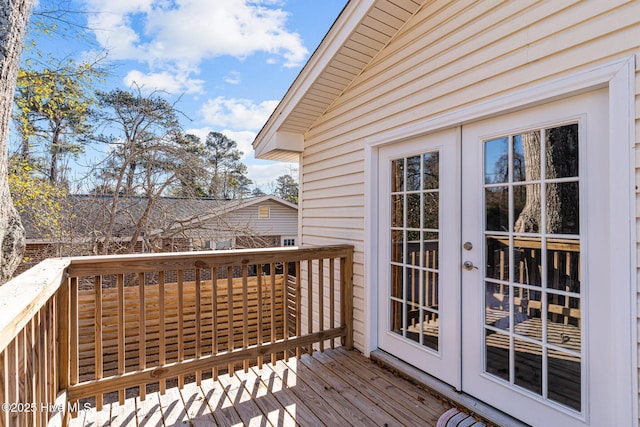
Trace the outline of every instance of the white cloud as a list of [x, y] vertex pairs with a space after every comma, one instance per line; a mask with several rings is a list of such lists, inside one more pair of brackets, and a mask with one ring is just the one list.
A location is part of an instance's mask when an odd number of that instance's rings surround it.
[[237, 71], [230, 71], [225, 77], [225, 82], [229, 84], [236, 85], [241, 83], [241, 76], [239, 72]]
[[124, 77], [124, 83], [128, 86], [136, 85], [146, 92], [159, 91], [165, 91], [172, 94], [196, 94], [203, 93], [204, 80], [190, 78], [188, 72], [178, 73], [171, 73], [166, 71], [153, 73], [144, 73], [138, 70], [132, 70]]
[[253, 180], [254, 184], [262, 189], [265, 193], [269, 193], [275, 185], [275, 181], [277, 177], [287, 174], [297, 177], [298, 163], [293, 163], [277, 162], [262, 160], [257, 160], [247, 165], [249, 178]]
[[299, 34], [288, 30], [286, 26], [288, 14], [271, 1], [247, 0], [227, 0], [221, 1], [199, 0], [111, 0], [107, 2], [100, 0], [86, 0], [87, 9], [90, 13], [88, 25], [93, 28], [99, 42], [110, 50], [110, 58], [140, 60], [148, 63], [169, 62], [196, 65], [204, 59], [224, 55], [243, 58], [260, 51], [269, 53], [271, 57], [280, 57], [286, 67], [300, 66], [308, 54]]
[[212, 126], [225, 127], [235, 130], [258, 130], [262, 127], [274, 110], [278, 103], [278, 100], [269, 100], [256, 104], [252, 101], [247, 99], [241, 99], [219, 97], [206, 101], [202, 107], [201, 112], [206, 123]]

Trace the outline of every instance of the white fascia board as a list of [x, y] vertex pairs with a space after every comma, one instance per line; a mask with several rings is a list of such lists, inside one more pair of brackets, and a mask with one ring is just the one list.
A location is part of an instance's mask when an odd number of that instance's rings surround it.
[[361, 21], [375, 4], [375, 0], [350, 0], [318, 47], [307, 62], [283, 98], [256, 137], [252, 145], [258, 158], [262, 158], [275, 148], [276, 134], [281, 126], [301, 100], [305, 97], [308, 91], [328, 66], [333, 58], [348, 40]]

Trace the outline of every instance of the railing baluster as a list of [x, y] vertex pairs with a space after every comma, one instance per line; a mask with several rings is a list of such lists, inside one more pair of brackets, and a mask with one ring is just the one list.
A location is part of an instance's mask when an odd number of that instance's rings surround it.
[[[228, 324], [227, 337], [228, 343], [227, 348], [229, 352], [233, 351], [234, 347], [233, 324], [234, 316], [233, 309], [234, 311], [233, 292], [233, 267], [227, 267], [227, 287], [228, 309], [228, 316], [227, 320]], [[228, 369], [229, 375], [233, 375], [234, 371], [234, 362], [228, 364]]]
[[[313, 260], [307, 260], [307, 292], [308, 306], [307, 308], [308, 312], [307, 314], [308, 318], [307, 329], [307, 333], [309, 334], [313, 333], [314, 328], [313, 325]], [[309, 354], [313, 354], [313, 345], [309, 343], [307, 350]], [[301, 331], [297, 331], [297, 336], [300, 336]]]
[[[159, 365], [163, 367], [166, 363], [166, 352], [165, 335], [166, 325], [165, 302], [165, 271], [159, 271], [158, 276], [159, 309]], [[166, 392], [166, 379], [161, 379], [159, 383], [160, 392], [163, 396]]]
[[[95, 370], [95, 378], [99, 380], [103, 378], [103, 357], [102, 334], [102, 276], [95, 276], [94, 283], [94, 296], [95, 294], [94, 303], [95, 301], [94, 310], [94, 318], [95, 322], [94, 326], [95, 336], [94, 354]], [[96, 396], [96, 408], [98, 411], [102, 411], [103, 401], [103, 394], [99, 392]]]
[[[329, 290], [330, 298], [329, 302], [330, 306], [329, 305], [330, 326], [331, 328], [335, 327], [335, 259], [331, 257], [329, 267], [329, 284], [330, 288]], [[331, 339], [331, 349], [335, 349], [335, 339]]]
[[[45, 372], [43, 368], [43, 363], [46, 357], [48, 351], [44, 345], [42, 331], [43, 333], [43, 324], [42, 313], [44, 308], [41, 308], [37, 313], [35, 319], [37, 327], [35, 331], [34, 340], [34, 347], [37, 354], [37, 363], [35, 363], [34, 381], [36, 382], [35, 401], [39, 404], [47, 401], [44, 398], [43, 380], [42, 373]], [[36, 425], [41, 426], [45, 426], [47, 423], [47, 416], [46, 411], [40, 410], [38, 413], [38, 417]], [[0, 352], [0, 402], [4, 402], [2, 392], [3, 385], [2, 374], [2, 352]], [[0, 427], [2, 423], [0, 413]]]
[[50, 309], [52, 305], [51, 300], [43, 307], [42, 312], [44, 316], [43, 321], [43, 345], [46, 350], [47, 356], [44, 360], [44, 363], [42, 375], [44, 384], [44, 389], [43, 398], [46, 403], [52, 401], [51, 388], [51, 384], [49, 376], [50, 370], [50, 366], [55, 355], [50, 352], [50, 344], [49, 339], [52, 327], [51, 322], [51, 311]]
[[[178, 339], [178, 361], [184, 361], [184, 351], [183, 320], [184, 292], [183, 270], [177, 270], [178, 300], [178, 320], [177, 329]], [[180, 388], [184, 387], [184, 375], [178, 375], [178, 387]]]
[[[296, 275], [295, 302], [295, 336], [297, 337], [301, 335], [301, 270], [300, 261], [296, 261]], [[297, 346], [296, 349], [296, 356], [299, 360], [301, 357], [301, 347]]]
[[[277, 338], [276, 331], [276, 319], [277, 315], [276, 310], [276, 286], [275, 269], [273, 263], [270, 266], [270, 306], [271, 336], [271, 342], [275, 342]], [[285, 270], [284, 278], [285, 282], [283, 287], [284, 291], [283, 312], [283, 323], [284, 331], [288, 329], [286, 295], [288, 285], [287, 281], [288, 281], [286, 272]], [[276, 363], [277, 355], [275, 352], [271, 354], [271, 363]], [[288, 266], [286, 262], [283, 268], [287, 269]]]
[[[7, 403], [19, 403], [18, 388], [18, 382], [17, 378], [18, 370], [17, 355], [16, 353], [17, 339], [14, 339], [9, 345], [6, 350], [8, 366], [7, 372], [8, 386], [8, 396]], [[10, 411], [7, 426], [12, 426], [17, 425], [17, 413]]]
[[[118, 274], [116, 279], [117, 295], [117, 311], [118, 309], [117, 318], [118, 342], [118, 346], [117, 350], [118, 354], [118, 374], [124, 374], [126, 369], [125, 362], [125, 321], [124, 317], [125, 313], [124, 284], [124, 274]], [[125, 401], [125, 389], [121, 389], [118, 392], [119, 405], [124, 405]]]
[[[319, 331], [324, 331], [324, 276], [324, 266], [323, 259], [318, 259], [318, 280], [319, 278], [318, 287], [318, 300], [319, 322]], [[323, 352], [324, 350], [324, 341], [320, 341], [319, 345], [320, 347], [320, 351]]]
[[[262, 270], [262, 266], [263, 265], [259, 264], [255, 266], [256, 268], [257, 297], [257, 323], [257, 345], [260, 346], [263, 344], [263, 294]], [[263, 363], [263, 356], [259, 355], [257, 359], [257, 364], [260, 369], [262, 369]]]
[[[248, 272], [248, 267], [245, 263], [242, 266], [242, 289], [243, 311], [243, 349], [247, 349], [249, 345], [248, 331], [249, 327], [248, 322], [248, 278], [247, 280]], [[247, 358], [243, 362], [243, 368], [245, 373], [247, 373], [249, 366], [249, 362]]]
[[[9, 376], [8, 360], [6, 356], [6, 350], [2, 350], [4, 351], [0, 351], [0, 403], [10, 403], [9, 397], [8, 384], [8, 374]], [[8, 427], [9, 419], [8, 420], [9, 411], [0, 411], [0, 427]]]
[[[282, 267], [283, 268], [282, 273], [284, 282], [282, 288], [282, 319], [283, 321], [282, 336], [285, 340], [289, 340], [289, 263], [285, 262]], [[270, 266], [272, 279], [271, 282], [275, 293], [276, 281], [275, 283], [276, 265], [272, 263]], [[284, 359], [289, 361], [289, 351], [285, 349], [284, 355]], [[272, 363], [275, 363], [276, 356], [271, 358]]]
[[[217, 354], [219, 351], [219, 344], [218, 342], [219, 338], [218, 333], [218, 292], [217, 271], [216, 267], [211, 268], [212, 288], [212, 354]], [[212, 373], [214, 381], [217, 381], [218, 377], [218, 367], [213, 367]]]
[[[139, 299], [139, 369], [142, 370], [146, 368], [146, 318], [145, 295], [146, 290], [144, 273], [138, 273]], [[146, 384], [140, 384], [139, 389], [139, 394], [140, 400], [146, 400]]]
[[[202, 340], [201, 331], [201, 272], [200, 268], [196, 267], [195, 272], [195, 342], [195, 357], [200, 359], [201, 355], [201, 338]], [[199, 387], [201, 385], [202, 377], [202, 371], [196, 371], [196, 383]]]
[[[25, 348], [25, 341], [26, 327], [20, 331], [17, 336], [16, 357], [16, 363], [17, 400], [14, 402], [21, 403], [29, 402], [26, 395], [27, 386], [26, 388], [26, 380], [25, 363], [26, 359]], [[23, 411], [18, 413], [18, 419], [20, 420], [20, 424], [26, 425], [27, 421], [27, 413]]]
[[[69, 279], [70, 291], [70, 325], [69, 329], [70, 351], [70, 384], [77, 384], [79, 381], [79, 361], [78, 342], [79, 338], [78, 333], [78, 307], [79, 303], [78, 296], [78, 279], [75, 277]], [[71, 415], [75, 416], [75, 410]]]

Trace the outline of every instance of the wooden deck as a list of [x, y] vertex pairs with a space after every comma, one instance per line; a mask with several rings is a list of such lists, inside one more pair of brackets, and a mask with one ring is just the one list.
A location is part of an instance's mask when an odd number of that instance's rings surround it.
[[231, 376], [223, 374], [215, 383], [212, 379], [202, 380], [200, 387], [194, 383], [188, 384], [182, 389], [168, 389], [164, 395], [149, 392], [143, 402], [138, 398], [127, 399], [124, 405], [106, 403], [99, 413], [94, 408], [78, 412], [78, 417], [71, 420], [70, 426], [169, 426], [180, 425], [203, 426], [229, 426], [233, 425], [260, 426], [348, 426], [436, 426], [437, 418], [450, 407], [429, 392], [402, 379], [356, 352], [339, 348], [300, 357], [248, 369], [246, 374], [242, 369]]

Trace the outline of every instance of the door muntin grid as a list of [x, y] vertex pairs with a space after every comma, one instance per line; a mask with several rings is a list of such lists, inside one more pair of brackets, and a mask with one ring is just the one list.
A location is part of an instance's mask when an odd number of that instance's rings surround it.
[[440, 157], [438, 151], [430, 151], [415, 155], [391, 160], [390, 222], [389, 226], [391, 241], [389, 304], [389, 331], [401, 336], [408, 341], [419, 344], [436, 352], [440, 347], [439, 265], [440, 211]]
[[485, 249], [484, 282], [484, 372], [511, 385], [531, 392], [543, 399], [579, 412], [583, 410], [584, 373], [581, 272], [579, 144], [578, 123], [569, 123], [483, 140], [484, 158], [484, 229]]

